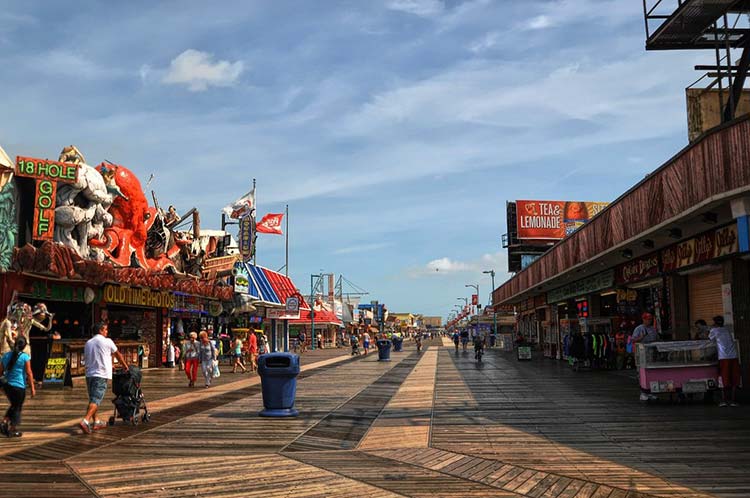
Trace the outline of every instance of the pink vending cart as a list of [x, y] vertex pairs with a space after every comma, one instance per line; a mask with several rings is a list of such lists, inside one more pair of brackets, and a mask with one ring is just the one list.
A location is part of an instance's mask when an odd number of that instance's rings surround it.
[[639, 374], [640, 387], [646, 392], [654, 395], [667, 394], [672, 395], [676, 393], [681, 399], [688, 394], [702, 394], [719, 387], [719, 381], [718, 360], [716, 346], [712, 341], [671, 341], [646, 344], [637, 344], [636, 358]]

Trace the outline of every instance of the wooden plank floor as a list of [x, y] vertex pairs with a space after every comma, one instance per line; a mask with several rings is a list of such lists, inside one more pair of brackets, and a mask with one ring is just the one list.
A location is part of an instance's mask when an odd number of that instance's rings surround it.
[[[521, 467], [628, 490], [664, 496], [704, 496], [708, 493], [723, 492], [725, 496], [750, 495], [750, 479], [740, 474], [733, 457], [748, 463], [749, 428], [737, 424], [739, 412], [730, 413], [719, 423], [735, 425], [736, 433], [727, 433], [705, 428], [710, 418], [694, 420], [695, 413], [719, 413], [715, 407], [643, 406], [637, 402], [637, 388], [621, 377], [599, 372], [574, 373], [555, 364], [517, 363], [511, 356], [492, 351], [486, 355], [482, 365], [478, 365], [471, 359], [444, 349], [441, 353], [433, 421], [432, 447], [492, 459]], [[706, 458], [717, 458], [720, 463], [709, 471], [702, 465], [699, 479], [686, 479], [684, 469], [699, 465], [700, 456], [692, 453], [699, 450]], [[721, 456], [715, 445], [713, 437], [720, 443], [726, 441], [729, 453]], [[738, 434], [741, 441], [728, 442]], [[682, 431], [696, 429], [692, 436]], [[704, 488], [695, 493], [690, 487]]]
[[394, 353], [392, 363], [378, 362], [375, 354], [344, 362], [332, 352], [327, 361], [307, 370], [298, 378], [296, 407], [301, 411], [297, 418], [266, 419], [256, 416], [263, 404], [256, 380], [246, 376], [210, 390], [193, 390], [155, 400], [160, 420], [136, 428], [121, 426], [92, 435], [51, 435], [62, 418], [47, 417], [48, 440], [30, 447], [0, 440], [0, 496], [108, 497], [267, 496], [275, 497], [350, 496], [476, 497], [483, 496], [546, 498], [749, 497], [750, 420], [745, 409], [723, 410], [710, 406], [643, 406], [636, 401], [638, 390], [626, 375], [597, 372], [576, 374], [553, 362], [536, 360], [520, 364], [507, 354], [488, 350], [483, 363], [477, 364], [470, 353], [457, 355], [436, 340], [419, 356], [409, 342], [404, 353]]
[[[81, 378], [75, 378], [73, 389], [39, 389], [35, 398], [28, 397], [24, 405], [22, 427], [24, 437], [11, 440], [0, 445], [0, 456], [27, 447], [79, 433], [77, 425], [84, 412], [88, 402], [85, 381]], [[214, 380], [213, 385], [210, 389], [199, 388], [188, 388], [185, 373], [177, 369], [149, 369], [143, 371], [143, 383], [142, 388], [150, 409], [155, 412], [242, 388], [259, 382], [257, 374], [233, 374], [228, 366], [222, 365], [222, 376]], [[334, 349], [307, 351], [301, 358], [301, 366], [303, 371], [313, 365], [318, 367], [332, 361], [339, 361], [343, 358], [348, 358], [346, 349]], [[99, 415], [105, 418], [112, 414], [111, 387], [102, 405]], [[0, 409], [3, 413], [7, 408], [7, 400], [5, 396], [0, 395]]]
[[380, 448], [421, 447], [427, 448], [429, 444], [430, 430], [437, 364], [437, 347], [425, 351], [416, 366], [390, 401], [385, 407], [371, 427], [365, 438], [359, 444], [358, 448], [363, 450]]

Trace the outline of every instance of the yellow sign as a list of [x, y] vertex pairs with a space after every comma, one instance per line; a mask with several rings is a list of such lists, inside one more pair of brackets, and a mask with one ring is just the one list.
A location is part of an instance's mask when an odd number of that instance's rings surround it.
[[103, 301], [109, 304], [119, 304], [160, 308], [173, 308], [175, 304], [175, 297], [173, 293], [169, 291], [157, 291], [148, 289], [136, 288], [112, 284], [108, 284], [104, 286]]
[[46, 383], [61, 383], [64, 381], [67, 362], [67, 358], [63, 357], [59, 357], [55, 358], [49, 358], [46, 364], [43, 381]]

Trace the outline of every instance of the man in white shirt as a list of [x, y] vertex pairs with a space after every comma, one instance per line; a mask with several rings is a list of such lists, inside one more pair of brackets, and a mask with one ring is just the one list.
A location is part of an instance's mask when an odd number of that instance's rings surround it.
[[[720, 373], [723, 385], [722, 394], [722, 400], [719, 406], [725, 407], [728, 405], [734, 407], [738, 406], [736, 399], [736, 389], [741, 380], [739, 360], [735, 341], [728, 329], [724, 327], [724, 319], [721, 315], [713, 318], [713, 327], [710, 331], [709, 336], [709, 340], [715, 342], [717, 346]], [[731, 388], [731, 399], [727, 402], [726, 394]]]
[[84, 358], [86, 370], [86, 381], [89, 398], [89, 402], [86, 414], [79, 425], [85, 434], [91, 433], [92, 429], [98, 429], [106, 427], [106, 422], [97, 419], [98, 408], [106, 393], [107, 387], [107, 380], [112, 380], [112, 355], [116, 357], [124, 369], [128, 368], [125, 359], [119, 351], [112, 340], [108, 338], [108, 325], [101, 322], [94, 325], [93, 329], [94, 335], [86, 344], [84, 350]]

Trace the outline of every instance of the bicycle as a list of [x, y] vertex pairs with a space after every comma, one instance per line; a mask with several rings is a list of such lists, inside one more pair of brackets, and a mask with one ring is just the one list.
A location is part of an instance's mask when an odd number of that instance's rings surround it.
[[480, 342], [479, 344], [475, 344], [475, 359], [478, 363], [482, 361], [483, 352], [484, 348], [482, 344]]

